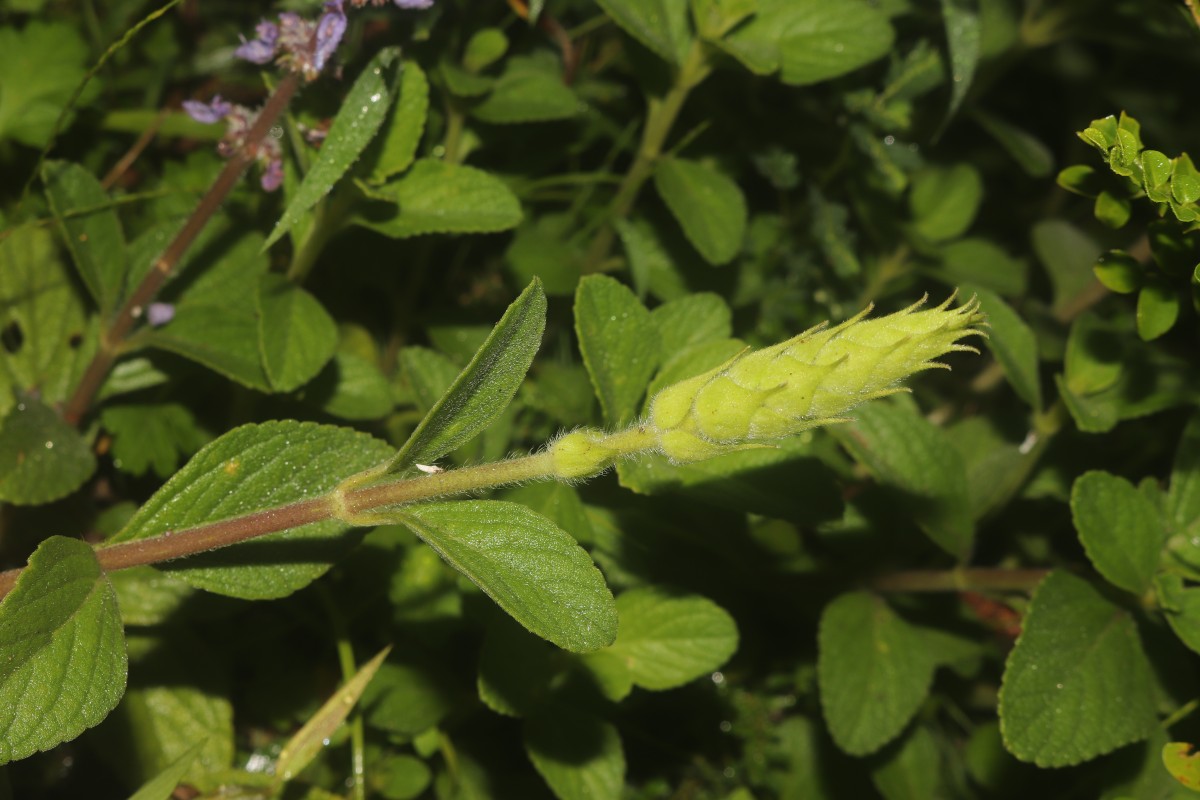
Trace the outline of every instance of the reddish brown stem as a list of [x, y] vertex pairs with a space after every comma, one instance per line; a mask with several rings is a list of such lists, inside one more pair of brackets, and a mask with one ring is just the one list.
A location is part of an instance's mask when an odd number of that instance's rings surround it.
[[870, 583], [870, 589], [883, 592], [1004, 591], [1032, 591], [1051, 571], [1044, 569], [963, 568], [948, 570], [922, 570], [902, 571], [879, 576]]
[[256, 121], [247, 134], [244, 146], [233, 154], [178, 233], [116, 315], [107, 330], [102, 333], [98, 349], [64, 408], [63, 417], [69, 424], [78, 426], [88, 411], [95, 397], [120, 353], [121, 345], [145, 309], [161, 289], [184, 254], [220, 207], [256, 156], [257, 147], [286, 108], [299, 86], [299, 75], [289, 74], [282, 80], [263, 106]]

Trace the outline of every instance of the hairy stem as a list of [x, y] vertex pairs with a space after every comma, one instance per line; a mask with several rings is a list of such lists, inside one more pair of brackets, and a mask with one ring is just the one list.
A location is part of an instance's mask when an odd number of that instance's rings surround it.
[[711, 69], [701, 42], [696, 40], [678, 71], [673, 86], [664, 96], [650, 98], [646, 122], [635, 159], [622, 181], [611, 203], [607, 216], [608, 223], [600, 229], [593, 240], [585, 257], [583, 271], [587, 273], [598, 271], [608, 256], [614, 240], [614, 229], [610, 223], [628, 216], [643, 186], [653, 173], [655, 163], [661, 154], [667, 138], [691, 90], [706, 78]]
[[101, 336], [98, 349], [64, 408], [63, 417], [68, 423], [79, 426], [121, 351], [122, 344], [149, 304], [165, 284], [182, 257], [221, 206], [246, 170], [254, 160], [258, 143], [264, 139], [299, 87], [299, 75], [289, 74], [279, 84], [267, 100], [246, 137], [245, 145], [233, 154], [179, 231], [117, 313]]

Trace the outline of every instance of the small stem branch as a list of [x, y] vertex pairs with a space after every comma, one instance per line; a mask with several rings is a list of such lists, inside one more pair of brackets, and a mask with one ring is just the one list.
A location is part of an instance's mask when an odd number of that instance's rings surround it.
[[[348, 684], [354, 677], [358, 669], [355, 660], [348, 626], [330, 591], [320, 582], [316, 586], [318, 596], [328, 615], [335, 638], [339, 664], [342, 674], [343, 684]], [[348, 722], [351, 736], [351, 781], [354, 800], [366, 800], [365, 759], [365, 728], [360, 704], [356, 704], [350, 715]]]
[[70, 425], [79, 425], [121, 351], [121, 344], [149, 304], [161, 289], [184, 254], [220, 207], [250, 164], [254, 161], [258, 143], [264, 139], [299, 87], [299, 75], [289, 74], [279, 84], [263, 106], [255, 123], [247, 134], [244, 146], [233, 154], [180, 230], [101, 335], [100, 346], [64, 408], [63, 417]]
[[961, 568], [948, 570], [919, 570], [895, 572], [877, 577], [869, 585], [871, 589], [882, 592], [909, 592], [988, 591], [1032, 591], [1051, 571], [1046, 569]]

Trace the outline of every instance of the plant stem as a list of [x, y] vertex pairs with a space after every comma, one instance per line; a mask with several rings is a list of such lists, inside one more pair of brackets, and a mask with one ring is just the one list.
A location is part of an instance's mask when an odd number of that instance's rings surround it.
[[101, 336], [98, 349], [64, 408], [63, 417], [70, 424], [79, 426], [121, 351], [121, 345], [146, 308], [166, 282], [184, 254], [220, 207], [250, 164], [254, 161], [258, 143], [264, 139], [299, 87], [299, 75], [289, 74], [282, 80], [267, 100], [246, 137], [245, 145], [233, 154], [177, 234], [121, 308]]
[[[348, 684], [355, 676], [358, 670], [353, 653], [353, 649], [348, 628], [341, 612], [328, 589], [320, 582], [316, 586], [318, 596], [328, 615], [335, 638], [340, 669], [342, 673], [343, 684]], [[365, 729], [360, 705], [356, 704], [349, 717], [351, 744], [351, 780], [354, 800], [366, 800], [365, 764]]]
[[948, 570], [923, 570], [901, 571], [880, 576], [870, 582], [870, 589], [882, 592], [906, 592], [989, 591], [1032, 591], [1051, 571], [1046, 569], [960, 568]]
[[636, 157], [622, 181], [611, 203], [607, 216], [608, 222], [599, 231], [593, 240], [585, 257], [583, 269], [584, 274], [598, 271], [607, 258], [613, 244], [615, 232], [611, 222], [625, 218], [631, 210], [645, 182], [653, 173], [655, 163], [662, 152], [666, 140], [691, 90], [705, 79], [711, 70], [702, 43], [697, 39], [693, 43], [684, 62], [679, 68], [671, 89], [662, 97], [650, 97], [647, 117]]

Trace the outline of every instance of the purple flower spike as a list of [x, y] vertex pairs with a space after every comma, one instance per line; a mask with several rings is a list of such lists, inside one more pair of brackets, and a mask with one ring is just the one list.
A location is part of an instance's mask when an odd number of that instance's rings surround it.
[[399, 8], [403, 9], [420, 10], [431, 8], [433, 4], [433, 0], [394, 0], [395, 5]]
[[283, 168], [282, 161], [276, 158], [270, 161], [267, 165], [261, 177], [260, 182], [263, 189], [268, 192], [272, 192], [278, 189], [282, 182], [283, 178]]
[[243, 43], [235, 51], [235, 56], [257, 64], [265, 64], [270, 62], [275, 56], [279, 30], [278, 26], [273, 23], [263, 20], [256, 27], [257, 38], [249, 41], [242, 39]]
[[336, 50], [346, 30], [347, 21], [340, 1], [326, 3], [325, 11], [319, 19], [316, 34], [316, 46], [313, 55], [313, 65], [318, 72], [323, 69], [329, 58]]
[[186, 113], [199, 123], [212, 124], [219, 121], [229, 114], [233, 106], [228, 102], [222, 99], [220, 95], [215, 95], [208, 104], [197, 101], [185, 100], [182, 104]]
[[159, 327], [168, 323], [175, 317], [175, 306], [169, 303], [155, 302], [147, 307], [146, 314], [146, 318], [149, 324], [153, 327]]

